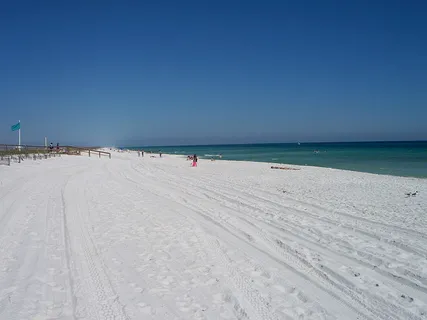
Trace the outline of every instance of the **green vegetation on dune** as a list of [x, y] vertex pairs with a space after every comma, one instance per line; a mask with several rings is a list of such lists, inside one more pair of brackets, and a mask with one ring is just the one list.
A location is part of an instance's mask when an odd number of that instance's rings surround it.
[[11, 149], [7, 150], [0, 150], [0, 156], [17, 155], [39, 154], [44, 154], [49, 153], [49, 150], [43, 149], [21, 149], [23, 150], [15, 149]]

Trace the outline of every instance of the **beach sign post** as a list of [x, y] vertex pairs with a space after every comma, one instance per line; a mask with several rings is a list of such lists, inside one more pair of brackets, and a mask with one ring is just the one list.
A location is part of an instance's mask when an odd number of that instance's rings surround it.
[[17, 124], [11, 126], [11, 130], [14, 131], [18, 131], [18, 147], [20, 150], [21, 146], [21, 128], [20, 119]]

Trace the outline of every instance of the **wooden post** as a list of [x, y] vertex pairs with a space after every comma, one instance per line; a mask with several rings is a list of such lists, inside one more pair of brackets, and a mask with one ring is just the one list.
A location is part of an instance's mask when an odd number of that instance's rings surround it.
[[101, 158], [101, 152], [99, 152], [99, 158]]
[[89, 149], [88, 153], [89, 151], [89, 158], [91, 156], [90, 151]]

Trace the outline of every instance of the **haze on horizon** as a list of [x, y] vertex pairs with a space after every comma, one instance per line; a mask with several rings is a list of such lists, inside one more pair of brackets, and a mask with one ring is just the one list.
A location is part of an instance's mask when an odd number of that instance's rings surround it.
[[22, 144], [42, 144], [46, 135], [53, 143], [126, 146], [328, 141], [427, 140], [427, 35], [427, 2], [413, 1], [314, 1], [291, 3], [272, 1], [249, 3], [242, 1], [197, 1], [144, 3], [123, 1], [101, 2], [25, 1], [0, 3], [0, 68], [2, 76], [0, 90], [0, 143], [17, 143], [16, 132], [10, 132], [10, 126], [22, 120]]

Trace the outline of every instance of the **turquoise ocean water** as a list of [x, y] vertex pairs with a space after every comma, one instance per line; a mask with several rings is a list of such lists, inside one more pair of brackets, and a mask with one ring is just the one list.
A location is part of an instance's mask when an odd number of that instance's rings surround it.
[[149, 147], [135, 147], [130, 149], [142, 149], [155, 152], [160, 150], [164, 153], [183, 155], [197, 154], [201, 158], [213, 158], [218, 159], [218, 155], [222, 154], [222, 160], [252, 161], [314, 166], [334, 168], [381, 174], [427, 178], [427, 141], [423, 142], [365, 142], [343, 143], [313, 143], [259, 144], [231, 145], [193, 146]]

